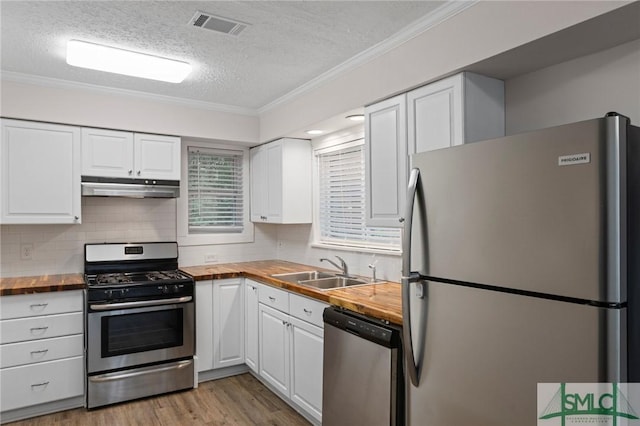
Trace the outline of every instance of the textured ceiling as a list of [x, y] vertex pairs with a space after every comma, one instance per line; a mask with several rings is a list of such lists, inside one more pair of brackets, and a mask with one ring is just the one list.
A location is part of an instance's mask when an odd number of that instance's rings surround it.
[[[4, 1], [0, 2], [1, 26], [1, 70], [17, 73], [149, 93], [257, 110], [402, 30], [409, 24], [425, 16], [444, 3], [433, 1], [219, 1]], [[71, 67], [65, 63], [66, 42], [70, 39], [78, 39], [181, 60], [191, 63], [195, 69], [183, 83], [175, 84], [158, 82]], [[249, 27], [236, 37], [205, 30], [187, 25], [197, 10], [249, 23]]]

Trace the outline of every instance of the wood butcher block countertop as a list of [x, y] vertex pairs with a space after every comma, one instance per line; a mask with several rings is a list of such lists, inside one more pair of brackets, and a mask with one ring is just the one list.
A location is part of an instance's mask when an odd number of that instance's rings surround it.
[[3, 296], [35, 293], [85, 289], [85, 283], [83, 274], [59, 274], [57, 275], [50, 275], [36, 276], [20, 277], [0, 278], [0, 295]]
[[[357, 312], [397, 324], [402, 324], [401, 292], [399, 283], [383, 282], [374, 284], [321, 291], [313, 288], [286, 282], [270, 276], [274, 274], [326, 269], [279, 260], [260, 261], [181, 267], [180, 269], [193, 277], [196, 281], [242, 277], [246, 277], [272, 286], [278, 287]], [[85, 288], [84, 274], [60, 274], [39, 276], [0, 278], [0, 296], [81, 289]]]
[[348, 309], [360, 313], [397, 324], [402, 324], [401, 288], [399, 283], [383, 282], [367, 285], [321, 291], [313, 288], [286, 282], [270, 276], [272, 275], [284, 273], [326, 269], [279, 260], [269, 260], [265, 261], [258, 261], [186, 267], [179, 268], [194, 277], [195, 281], [241, 277], [246, 277], [264, 283]]

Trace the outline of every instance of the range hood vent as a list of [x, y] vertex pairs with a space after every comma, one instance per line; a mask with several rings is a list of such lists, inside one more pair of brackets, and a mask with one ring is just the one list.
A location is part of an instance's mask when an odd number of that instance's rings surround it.
[[139, 179], [117, 178], [113, 178], [82, 176], [82, 196], [101, 197], [117, 197], [140, 198], [177, 198], [180, 194], [180, 186], [179, 181], [167, 180]]
[[237, 36], [245, 29], [249, 26], [249, 24], [218, 16], [203, 12], [198, 11], [190, 21], [189, 25], [222, 33]]

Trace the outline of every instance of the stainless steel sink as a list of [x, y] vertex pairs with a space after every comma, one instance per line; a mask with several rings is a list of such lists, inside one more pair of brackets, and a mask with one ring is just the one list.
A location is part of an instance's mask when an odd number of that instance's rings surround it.
[[291, 273], [275, 274], [270, 276], [291, 283], [312, 287], [321, 290], [326, 290], [351, 286], [369, 284], [368, 281], [356, 278], [350, 278], [339, 276], [332, 273], [313, 270], [315, 271], [308, 271]]
[[326, 290], [333, 289], [358, 285], [368, 284], [367, 281], [355, 278], [337, 277], [333, 277], [329, 278], [325, 278], [312, 280], [300, 281], [299, 284], [302, 285], [313, 287], [320, 290]]
[[301, 281], [318, 280], [318, 279], [331, 278], [335, 277], [335, 274], [319, 271], [309, 271], [289, 273], [275, 274], [271, 275], [272, 277], [288, 282], [297, 284]]

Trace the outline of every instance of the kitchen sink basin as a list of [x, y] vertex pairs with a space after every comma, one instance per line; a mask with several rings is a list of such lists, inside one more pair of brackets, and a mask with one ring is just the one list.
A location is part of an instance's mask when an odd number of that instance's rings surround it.
[[322, 279], [327, 278], [334, 278], [335, 274], [319, 271], [303, 271], [305, 272], [286, 273], [278, 274], [274, 274], [270, 276], [288, 282], [297, 284], [301, 281], [305, 281]]
[[357, 278], [338, 276], [332, 273], [313, 270], [315, 271], [308, 271], [291, 273], [275, 274], [271, 275], [271, 277], [291, 283], [312, 287], [321, 290], [325, 290], [368, 284], [368, 281]]
[[312, 287], [321, 290], [326, 290], [333, 289], [358, 285], [368, 284], [367, 281], [355, 278], [339, 277], [335, 276], [333, 277], [302, 281], [298, 282], [298, 284]]

